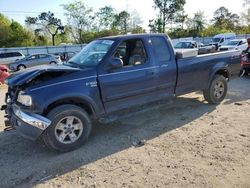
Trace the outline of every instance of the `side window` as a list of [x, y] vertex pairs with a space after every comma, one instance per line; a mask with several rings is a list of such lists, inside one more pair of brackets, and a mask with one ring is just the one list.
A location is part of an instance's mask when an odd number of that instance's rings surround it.
[[15, 56], [14, 55], [11, 51], [10, 53], [6, 53], [6, 58], [10, 58]]
[[0, 55], [0, 59], [5, 58], [6, 58], [5, 53], [1, 53]]
[[166, 40], [165, 42], [165, 38], [161, 37], [151, 37], [151, 44], [152, 42], [154, 56], [158, 63], [163, 64], [167, 64], [171, 57], [170, 55], [168, 46]]
[[13, 54], [15, 57], [22, 56], [19, 52], [14, 52]]
[[124, 67], [129, 66], [135, 66], [144, 64], [147, 60], [147, 56], [143, 42], [141, 39], [131, 39], [129, 40], [123, 41], [118, 47], [116, 51], [115, 52], [114, 57], [119, 58], [122, 60], [123, 64]]
[[41, 56], [40, 54], [38, 58], [47, 58], [49, 56], [45, 54], [41, 54]]
[[31, 56], [27, 59], [32, 60], [36, 59], [36, 55], [33, 55]]
[[220, 42], [221, 43], [225, 42], [224, 41], [224, 38], [222, 38]]

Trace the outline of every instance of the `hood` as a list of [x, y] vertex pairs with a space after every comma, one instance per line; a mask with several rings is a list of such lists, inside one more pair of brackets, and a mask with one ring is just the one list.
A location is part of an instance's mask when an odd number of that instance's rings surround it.
[[31, 68], [25, 69], [21, 71], [14, 73], [5, 80], [5, 83], [10, 86], [19, 86], [25, 84], [27, 84], [35, 78], [40, 75], [46, 72], [47, 73], [58, 72], [65, 73], [78, 71], [81, 69], [70, 67], [71, 66], [59, 65], [42, 65], [44, 66], [39, 66]]

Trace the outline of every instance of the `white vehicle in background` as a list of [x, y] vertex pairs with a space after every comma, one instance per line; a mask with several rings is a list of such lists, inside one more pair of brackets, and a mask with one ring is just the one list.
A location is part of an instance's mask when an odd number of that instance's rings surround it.
[[7, 65], [16, 61], [24, 58], [25, 57], [22, 53], [18, 52], [2, 52], [4, 53], [0, 53], [0, 65]]
[[236, 38], [236, 34], [234, 33], [225, 33], [223, 34], [219, 34], [214, 36], [211, 43], [208, 44], [213, 45], [217, 46], [216, 47], [216, 50], [221, 46]]
[[175, 46], [174, 45], [175, 51], [179, 51], [179, 52], [184, 50], [187, 49], [193, 49], [193, 51], [197, 51], [199, 55], [200, 54], [205, 54], [212, 53], [216, 51], [216, 47], [213, 45], [205, 45], [202, 43], [194, 41], [180, 41], [182, 42], [178, 42]]
[[182, 42], [178, 42], [174, 47], [176, 53], [180, 53], [183, 55], [180, 57], [185, 58], [195, 56], [199, 55], [198, 54], [198, 45], [196, 41], [180, 41]]
[[246, 49], [248, 45], [247, 44], [247, 40], [245, 39], [236, 39], [229, 41], [227, 44], [223, 45], [220, 47], [219, 46], [219, 51], [235, 50], [239, 50], [242, 51]]

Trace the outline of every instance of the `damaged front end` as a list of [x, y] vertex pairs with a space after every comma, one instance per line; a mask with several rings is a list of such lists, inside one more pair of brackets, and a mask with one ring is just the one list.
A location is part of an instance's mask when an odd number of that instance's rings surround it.
[[58, 68], [56, 69], [52, 67], [41, 67], [38, 69], [29, 69], [17, 73], [12, 75], [5, 81], [8, 86], [8, 90], [6, 94], [5, 101], [6, 104], [1, 107], [1, 110], [5, 110], [6, 115], [5, 116], [6, 120], [5, 121], [6, 130], [15, 129], [19, 131], [23, 136], [33, 140], [37, 139], [42, 133], [52, 122], [41, 113], [39, 113], [37, 109], [39, 108], [33, 99], [30, 93], [27, 94], [26, 91], [29, 87], [45, 81], [50, 80], [54, 78], [61, 76], [76, 70], [73, 68]]

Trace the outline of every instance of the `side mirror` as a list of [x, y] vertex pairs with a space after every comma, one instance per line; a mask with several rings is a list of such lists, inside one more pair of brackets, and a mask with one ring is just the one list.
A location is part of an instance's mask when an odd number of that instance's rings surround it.
[[122, 68], [123, 64], [122, 60], [118, 58], [113, 58], [111, 61], [110, 66], [113, 70], [114, 69]]

